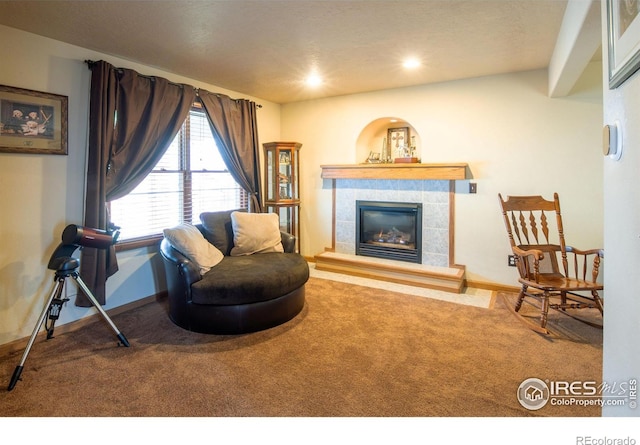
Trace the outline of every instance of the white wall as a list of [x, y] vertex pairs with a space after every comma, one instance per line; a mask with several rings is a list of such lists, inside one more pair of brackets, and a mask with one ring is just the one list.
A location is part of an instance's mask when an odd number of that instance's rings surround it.
[[[623, 138], [623, 153], [619, 162], [608, 158], [604, 162], [605, 259], [607, 270], [605, 277], [605, 287], [608, 297], [605, 301], [604, 353], [603, 381], [618, 384], [633, 379], [640, 380], [640, 322], [640, 302], [637, 279], [640, 268], [640, 190], [638, 177], [640, 161], [640, 125], [640, 100], [640, 74], [636, 74], [615, 90], [608, 90], [608, 64], [604, 62], [603, 88], [604, 92], [604, 124], [613, 124], [617, 121], [621, 123]], [[626, 407], [605, 407], [602, 413], [606, 416], [640, 416], [640, 408]], [[608, 60], [606, 29], [606, 2], [602, 2], [602, 33], [603, 61]]]
[[[406, 120], [420, 135], [422, 163], [468, 162], [478, 194], [465, 193], [465, 180], [457, 186], [455, 217], [455, 262], [467, 266], [467, 278], [477, 282], [516, 285], [516, 269], [506, 266], [509, 246], [499, 208], [497, 195], [538, 194], [551, 198], [554, 192], [560, 193], [568, 242], [578, 247], [603, 247], [601, 124], [602, 114], [601, 69], [599, 64], [592, 64], [570, 96], [552, 99], [547, 96], [547, 73], [543, 70], [444, 83], [288, 104], [282, 106], [282, 138], [301, 143], [301, 212], [302, 254], [312, 256], [331, 246], [331, 196], [330, 181], [321, 179], [321, 165], [363, 162], [362, 156], [356, 155], [356, 143], [360, 134], [370, 122], [383, 117], [396, 117]], [[373, 140], [371, 150], [380, 151], [381, 140]]]
[[[263, 106], [258, 112], [258, 122], [261, 142], [278, 140], [280, 136], [280, 106], [272, 103], [123, 60], [6, 27], [0, 25], [0, 41], [13, 43], [0, 46], [0, 84], [69, 96], [69, 155], [64, 156], [0, 153], [0, 344], [29, 336], [53, 285], [53, 272], [46, 268], [50, 256], [60, 240], [62, 231], [67, 224], [83, 224], [84, 189], [89, 100], [90, 72], [83, 60], [105, 60], [117, 66], [131, 68], [143, 74], [161, 76], [173, 81], [185, 83], [211, 91], [254, 100]], [[118, 254], [120, 271], [107, 281], [107, 310], [157, 293], [165, 289], [163, 281], [155, 272], [162, 265], [153, 249], [139, 249]], [[71, 303], [65, 307], [58, 325], [95, 313], [94, 308], [78, 308]], [[77, 291], [71, 279], [66, 294], [73, 299]]]

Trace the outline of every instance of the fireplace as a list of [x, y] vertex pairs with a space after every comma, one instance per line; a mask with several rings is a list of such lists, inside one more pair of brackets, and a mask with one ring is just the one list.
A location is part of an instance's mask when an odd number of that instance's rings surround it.
[[360, 255], [422, 264], [422, 203], [364, 201], [356, 200], [356, 255]]

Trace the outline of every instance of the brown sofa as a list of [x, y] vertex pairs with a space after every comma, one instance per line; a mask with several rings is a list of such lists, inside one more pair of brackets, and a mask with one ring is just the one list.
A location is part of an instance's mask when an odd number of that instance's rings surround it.
[[224, 259], [202, 275], [199, 266], [177, 250], [166, 238], [162, 240], [160, 250], [164, 265], [169, 297], [169, 316], [176, 325], [191, 331], [212, 334], [241, 334], [265, 329], [279, 325], [295, 317], [303, 308], [305, 301], [305, 284], [310, 276], [307, 261], [299, 254], [294, 252], [295, 236], [280, 232], [283, 252], [256, 253], [250, 255], [230, 256], [234, 240], [231, 219], [231, 211], [205, 213], [201, 214], [201, 224], [196, 225], [206, 239], [224, 254]]

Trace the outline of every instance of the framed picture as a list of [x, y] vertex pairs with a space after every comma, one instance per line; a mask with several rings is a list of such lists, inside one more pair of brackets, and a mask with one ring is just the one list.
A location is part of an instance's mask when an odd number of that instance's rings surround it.
[[0, 85], [0, 152], [17, 153], [68, 155], [67, 131], [68, 107], [68, 97], [64, 96]]
[[621, 85], [640, 68], [640, 21], [638, 17], [640, 12], [639, 0], [606, 0], [607, 16], [608, 53], [609, 65], [609, 88], [614, 89]]
[[409, 127], [400, 127], [398, 128], [389, 128], [387, 136], [387, 142], [390, 149], [392, 155], [397, 155], [399, 150], [406, 146], [410, 145]]

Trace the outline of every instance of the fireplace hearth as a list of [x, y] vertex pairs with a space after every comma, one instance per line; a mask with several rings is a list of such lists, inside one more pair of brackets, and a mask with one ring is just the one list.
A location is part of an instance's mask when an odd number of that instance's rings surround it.
[[422, 264], [422, 203], [366, 201], [357, 200], [356, 205], [356, 255], [360, 255], [408, 262]]

